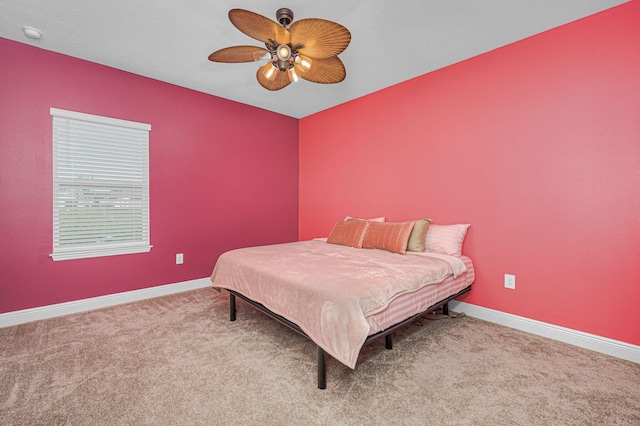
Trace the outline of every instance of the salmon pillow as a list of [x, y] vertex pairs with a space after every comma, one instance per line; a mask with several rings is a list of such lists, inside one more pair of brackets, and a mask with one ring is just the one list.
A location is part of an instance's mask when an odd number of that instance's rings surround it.
[[362, 246], [363, 248], [380, 249], [400, 254], [406, 254], [407, 247], [409, 238], [413, 229], [415, 221], [407, 222], [369, 222], [369, 227], [366, 232]]
[[336, 223], [327, 240], [327, 243], [343, 245], [349, 246], [357, 248], [362, 248], [362, 246], [365, 234], [371, 222], [363, 221], [353, 220], [351, 221], [341, 221]]

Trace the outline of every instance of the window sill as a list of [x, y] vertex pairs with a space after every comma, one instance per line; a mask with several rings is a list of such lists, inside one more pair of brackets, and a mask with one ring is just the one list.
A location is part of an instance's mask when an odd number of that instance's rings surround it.
[[58, 261], [109, 256], [130, 254], [150, 252], [152, 245], [119, 245], [121, 246], [101, 247], [97, 248], [95, 247], [79, 249], [78, 248], [62, 250], [57, 251], [49, 255], [53, 261]]

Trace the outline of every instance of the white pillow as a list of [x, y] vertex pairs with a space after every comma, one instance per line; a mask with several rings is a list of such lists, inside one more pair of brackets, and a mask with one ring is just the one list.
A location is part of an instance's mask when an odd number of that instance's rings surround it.
[[425, 240], [425, 252], [430, 252], [446, 254], [456, 256], [460, 256], [464, 239], [470, 224], [443, 225], [431, 224], [428, 229]]

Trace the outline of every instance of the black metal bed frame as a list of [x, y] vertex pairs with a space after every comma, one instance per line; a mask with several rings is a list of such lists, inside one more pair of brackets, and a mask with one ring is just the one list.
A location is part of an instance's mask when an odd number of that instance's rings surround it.
[[[455, 294], [444, 299], [434, 304], [424, 311], [408, 318], [384, 330], [372, 335], [368, 336], [363, 345], [368, 344], [382, 337], [385, 337], [385, 348], [391, 350], [393, 345], [392, 338], [394, 331], [408, 324], [413, 322], [421, 317], [442, 307], [444, 315], [448, 315], [448, 302], [471, 290], [471, 285]], [[230, 321], [236, 321], [236, 302], [235, 298], [239, 297], [251, 305], [283, 324], [309, 339], [309, 337], [298, 325], [287, 319], [273, 312], [263, 305], [233, 290], [228, 290], [230, 294]], [[317, 365], [318, 389], [326, 389], [326, 352], [319, 346], [317, 346]]]

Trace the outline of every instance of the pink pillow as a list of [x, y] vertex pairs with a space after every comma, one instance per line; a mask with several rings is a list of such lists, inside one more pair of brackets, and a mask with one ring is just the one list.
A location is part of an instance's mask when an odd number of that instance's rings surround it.
[[425, 240], [425, 252], [430, 252], [446, 254], [456, 256], [461, 256], [462, 247], [466, 234], [470, 224], [442, 225], [431, 224], [428, 229]]
[[355, 221], [340, 221], [336, 223], [327, 240], [327, 243], [344, 245], [358, 248], [362, 248], [364, 237], [370, 222], [353, 220]]
[[415, 222], [369, 222], [369, 226], [366, 232], [362, 246], [364, 248], [380, 249], [389, 251], [400, 254], [406, 254], [407, 244]]

